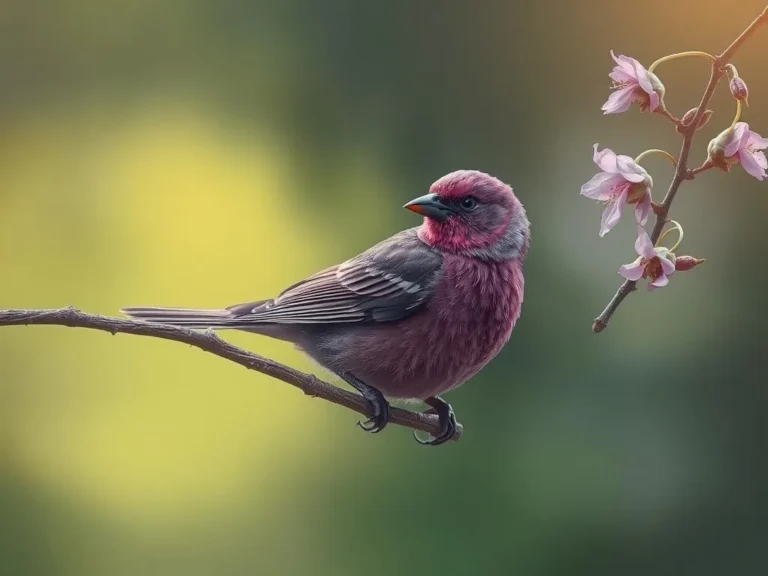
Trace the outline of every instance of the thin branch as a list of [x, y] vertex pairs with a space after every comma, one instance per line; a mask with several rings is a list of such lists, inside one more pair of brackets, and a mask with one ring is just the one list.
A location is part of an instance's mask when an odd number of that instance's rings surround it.
[[656, 110], [655, 112], [660, 115], [666, 118], [671, 122], [677, 127], [682, 125], [681, 119], [677, 118], [672, 114], [665, 108], [661, 108]]
[[717, 57], [718, 62], [721, 67], [728, 63], [738, 49], [756, 30], [760, 25], [768, 21], [768, 4], [763, 10], [744, 31], [731, 44], [722, 54]]
[[715, 167], [714, 163], [708, 160], [700, 166], [694, 169], [690, 169], [686, 178], [687, 180], [691, 180], [695, 178], [695, 176], [701, 173], [711, 169]]
[[[309, 396], [320, 398], [355, 411], [367, 417], [371, 416], [369, 404], [360, 396], [327, 383], [313, 375], [304, 373], [231, 344], [222, 339], [212, 330], [201, 332], [168, 325], [143, 323], [139, 321], [85, 313], [70, 307], [59, 309], [0, 310], [0, 326], [37, 325], [55, 325], [104, 331], [114, 335], [120, 333], [164, 339], [188, 344], [250, 369], [267, 375], [296, 387]], [[435, 416], [391, 407], [389, 422], [438, 436], [440, 432], [439, 419]], [[458, 440], [464, 428], [459, 424], [453, 439]]]
[[[656, 217], [654, 226], [650, 236], [651, 242], [655, 245], [668, 219], [668, 215], [673, 201], [683, 181], [691, 179], [692, 174], [702, 171], [698, 169], [694, 171], [689, 170], [688, 165], [689, 156], [695, 134], [698, 128], [700, 120], [705, 113], [708, 105], [712, 98], [716, 88], [725, 73], [725, 66], [737, 50], [756, 30], [760, 25], [768, 21], [768, 5], [762, 12], [739, 36], [722, 54], [718, 55], [712, 63], [710, 78], [692, 121], [686, 125], [683, 131], [683, 140], [674, 176], [659, 210], [654, 212]], [[606, 307], [595, 320], [592, 329], [597, 334], [605, 329], [616, 310], [628, 295], [636, 289], [636, 281], [625, 280]]]

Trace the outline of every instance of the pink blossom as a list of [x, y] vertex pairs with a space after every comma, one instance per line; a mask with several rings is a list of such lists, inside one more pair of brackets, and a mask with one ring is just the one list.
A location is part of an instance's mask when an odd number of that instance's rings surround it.
[[593, 161], [603, 170], [581, 187], [581, 194], [589, 198], [597, 200], [606, 204], [601, 221], [600, 238], [608, 233], [619, 221], [623, 208], [628, 204], [634, 204], [636, 220], [641, 226], [646, 223], [651, 207], [651, 192], [653, 181], [647, 171], [630, 157], [623, 155], [617, 155], [609, 149], [598, 152], [598, 144], [594, 144]]
[[732, 164], [741, 163], [745, 171], [750, 175], [759, 180], [763, 180], [766, 176], [766, 169], [768, 169], [768, 163], [764, 151], [768, 146], [768, 139], [764, 138], [757, 133], [749, 129], [749, 125], [744, 122], [737, 122], [732, 128], [728, 128], [710, 142], [708, 146], [709, 162], [727, 172]]
[[617, 65], [613, 69], [609, 76], [614, 82], [612, 87], [615, 91], [611, 93], [607, 101], [602, 107], [604, 114], [626, 112], [633, 102], [639, 103], [642, 112], [650, 110], [652, 112], [658, 109], [664, 110], [663, 100], [665, 88], [657, 76], [645, 68], [635, 59], [622, 55], [616, 56], [612, 50], [611, 55]]
[[641, 230], [635, 244], [635, 249], [639, 256], [633, 263], [622, 266], [618, 273], [630, 281], [638, 281], [642, 276], [649, 280], [648, 290], [668, 285], [669, 278], [675, 271], [675, 255], [666, 248], [662, 247], [654, 247], [648, 235], [645, 230]]

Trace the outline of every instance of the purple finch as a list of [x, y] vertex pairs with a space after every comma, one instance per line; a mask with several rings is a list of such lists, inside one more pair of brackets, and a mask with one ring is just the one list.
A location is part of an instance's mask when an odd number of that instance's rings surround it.
[[231, 306], [225, 309], [125, 308], [123, 313], [144, 321], [201, 329], [208, 328], [245, 330], [294, 343], [310, 357], [357, 389], [371, 405], [373, 417], [361, 426], [367, 431], [378, 432], [388, 424], [389, 405], [385, 397], [424, 400], [440, 418], [441, 433], [430, 441], [418, 441], [435, 445], [448, 441], [456, 431], [454, 410], [438, 395], [458, 387], [480, 371], [505, 346], [522, 311], [524, 282], [522, 266], [530, 243], [529, 223], [524, 208], [508, 185], [482, 172], [463, 170], [447, 174], [432, 185], [429, 193], [407, 203], [404, 207], [425, 217], [422, 226], [402, 231], [344, 263], [329, 268], [291, 286], [275, 298]]

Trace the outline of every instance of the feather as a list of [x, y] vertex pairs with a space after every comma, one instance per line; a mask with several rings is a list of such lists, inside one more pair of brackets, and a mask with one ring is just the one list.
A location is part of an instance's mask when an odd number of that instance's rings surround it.
[[267, 324], [322, 324], [376, 322], [388, 322], [404, 318], [418, 311], [431, 295], [442, 271], [443, 255], [421, 242], [413, 228], [395, 235], [345, 263], [324, 270], [287, 288], [275, 299], [239, 304], [223, 309], [214, 310], [171, 308], [125, 308], [123, 312], [137, 319], [150, 322], [171, 324], [193, 328], [216, 327], [247, 329]]
[[286, 289], [276, 299], [248, 309], [242, 306], [228, 309], [236, 316], [237, 325], [269, 323], [292, 324], [342, 323], [397, 320], [415, 312], [431, 293], [442, 267], [442, 256], [419, 240], [414, 228], [398, 234], [343, 264], [326, 269]]

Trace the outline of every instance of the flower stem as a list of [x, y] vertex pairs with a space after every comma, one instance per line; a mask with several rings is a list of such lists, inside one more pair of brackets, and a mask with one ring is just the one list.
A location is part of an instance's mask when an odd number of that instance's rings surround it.
[[679, 234], [678, 242], [668, 251], [673, 252], [678, 248], [682, 242], [684, 237], [683, 227], [678, 222], [674, 220], [669, 220], [674, 226], [674, 228], [669, 228], [661, 235], [656, 243], [656, 246], [660, 246], [660, 245], [663, 240], [672, 230], [677, 230]]
[[696, 168], [689, 170], [687, 179], [692, 179], [698, 174], [707, 170], [714, 168], [715, 166], [713, 162], [709, 160], [707, 160], [700, 166]]
[[681, 126], [681, 121], [667, 110], [666, 107], [660, 107], [653, 111], [665, 117], [672, 122], [676, 126]]
[[671, 154], [663, 150], [659, 149], [650, 149], [645, 151], [638, 155], [635, 159], [635, 163], [639, 164], [642, 159], [648, 155], [655, 153], [663, 155], [667, 157], [672, 162], [673, 166], [677, 166], [677, 159]]
[[736, 112], [733, 120], [731, 126], [731, 128], [733, 128], [740, 118], [742, 109], [741, 101], [737, 99], [736, 102]]
[[657, 66], [664, 62], [685, 57], [698, 57], [705, 58], [711, 61], [715, 61], [716, 57], [706, 52], [698, 51], [688, 51], [669, 55], [661, 58], [652, 63], [648, 69], [649, 72], [653, 72]]

